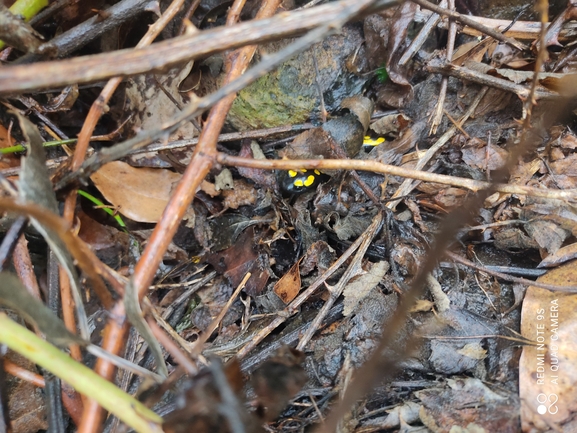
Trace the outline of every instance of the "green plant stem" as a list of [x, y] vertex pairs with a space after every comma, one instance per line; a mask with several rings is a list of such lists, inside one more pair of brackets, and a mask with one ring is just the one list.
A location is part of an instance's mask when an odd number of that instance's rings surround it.
[[114, 218], [117, 222], [121, 228], [126, 229], [126, 226], [120, 215], [117, 214], [104, 203], [102, 201], [88, 193], [82, 190], [78, 190], [77, 193], [83, 197], [84, 197], [92, 202]]
[[[48, 6], [48, 0], [17, 0], [9, 9], [12, 14], [16, 16], [23, 16], [24, 21], [28, 22], [31, 18], [38, 14], [42, 9]], [[3, 41], [0, 41], [0, 50], [4, 48], [5, 44]]]
[[[73, 144], [77, 142], [77, 139], [69, 139], [65, 140], [59, 140], [44, 142], [42, 147], [51, 147], [64, 145], [69, 144]], [[26, 151], [26, 146], [19, 144], [10, 147], [4, 148], [0, 148], [0, 154], [9, 154], [18, 152], [22, 152]]]
[[162, 433], [161, 424], [162, 418], [138, 401], [98, 375], [90, 369], [74, 360], [54, 346], [43, 340], [27, 329], [13, 321], [4, 313], [0, 313], [0, 343], [5, 344], [11, 349], [44, 368], [60, 378], [82, 394], [96, 401], [103, 407], [139, 433]]

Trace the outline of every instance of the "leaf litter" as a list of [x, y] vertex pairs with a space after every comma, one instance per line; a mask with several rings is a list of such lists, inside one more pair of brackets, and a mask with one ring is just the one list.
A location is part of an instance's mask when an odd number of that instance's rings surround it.
[[[434, 71], [440, 71], [445, 41], [431, 35], [404, 68], [398, 64], [419, 28], [412, 23], [423, 9], [410, 3], [366, 17], [332, 37], [243, 91], [228, 119], [228, 128], [236, 127], [248, 134], [256, 127], [270, 128], [311, 119], [323, 123], [317, 84], [318, 80], [330, 120], [299, 135], [282, 134], [219, 144], [219, 152], [267, 162], [282, 158], [318, 160], [344, 158], [415, 167], [454, 177], [455, 184], [407, 181], [399, 176], [320, 169], [327, 177], [299, 195], [286, 186], [285, 169], [278, 165], [275, 171], [246, 166], [211, 170], [188, 211], [158, 272], [147, 304], [140, 304], [133, 286], [117, 275], [114, 281], [126, 290], [112, 296], [127, 301], [130, 319], [156, 354], [156, 362], [141, 354], [147, 368], [176, 377], [178, 364], [186, 366], [189, 374], [154, 407], [165, 416], [164, 431], [252, 431], [306, 429], [328, 416], [347, 386], [347, 371], [358, 370], [372, 356], [409, 287], [419, 273], [442, 218], [467, 204], [472, 193], [458, 182], [460, 178], [490, 181], [502, 167], [510, 171], [509, 183], [522, 186], [575, 191], [575, 102], [569, 99], [562, 117], [558, 94], [574, 98], [571, 88], [575, 76], [571, 37], [558, 38], [563, 23], [571, 20], [574, 5], [559, 13], [547, 41], [554, 47], [538, 82], [531, 134], [535, 145], [513, 164], [507, 162], [519, 137], [537, 49], [506, 57], [504, 49], [487, 38], [480, 42], [464, 34], [446, 83]], [[475, 212], [474, 227], [464, 228], [451, 250], [482, 267], [479, 271], [438, 256], [438, 266], [427, 278], [428, 290], [383, 354], [398, 366], [390, 380], [380, 382], [349, 411], [342, 431], [375, 431], [426, 427], [431, 430], [543, 431], [572, 428], [576, 359], [571, 348], [572, 296], [530, 286], [519, 310], [520, 290], [502, 274], [528, 275], [536, 268], [553, 268], [537, 281], [574, 287], [575, 231], [573, 201], [495, 192]], [[108, 163], [91, 175], [88, 187], [102, 195], [116, 210], [129, 218], [128, 232], [138, 237], [140, 245], [130, 244], [124, 232], [112, 230], [106, 216], [82, 201], [80, 236], [107, 263], [129, 276], [151, 234], [151, 225], [159, 221], [191, 155], [191, 149], [152, 154], [138, 162], [161, 168], [136, 167], [134, 157]], [[130, 114], [136, 115], [121, 131], [125, 140], [141, 129], [159, 129], [180, 111], [169, 98], [186, 105], [189, 97], [179, 93], [191, 77], [201, 85], [194, 90], [201, 97], [221, 84], [225, 75], [217, 54], [169, 74], [142, 75], [131, 80], [124, 89], [127, 100], [114, 100], [102, 126], [108, 135]], [[76, 299], [77, 307], [86, 304], [93, 319], [104, 309], [84, 289]], [[220, 19], [226, 8], [202, 3], [205, 10], [192, 17], [204, 26], [217, 26], [203, 14], [210, 9]], [[434, 135], [427, 120], [435, 109], [443, 85], [442, 117]], [[165, 135], [164, 142], [196, 136], [196, 128], [187, 122], [185, 128]], [[347, 98], [363, 106], [360, 90], [375, 109], [360, 117]], [[361, 138], [374, 133], [385, 140], [373, 148], [363, 148]], [[389, 80], [383, 83], [370, 79], [375, 70], [385, 67]], [[261, 46], [263, 57], [293, 41]], [[430, 147], [439, 148], [428, 164], [417, 162]], [[89, 102], [95, 90], [80, 89], [78, 101]], [[230, 297], [244, 280], [242, 296], [226, 308]], [[23, 168], [19, 187], [25, 192], [31, 175]], [[200, 288], [194, 283], [214, 269], [217, 274]], [[54, 196], [49, 183], [34, 203]], [[384, 227], [369, 235], [367, 229], [384, 216]], [[151, 386], [132, 378], [131, 392]], [[284, 103], [305, 107], [304, 114], [285, 109]], [[420, 336], [420, 345], [404, 350], [413, 335]], [[176, 343], [168, 343], [157, 327], [171, 333]], [[57, 236], [50, 246], [68, 254]], [[47, 105], [43, 95], [32, 94], [39, 107]], [[104, 256], [102, 245], [122, 245]], [[548, 334], [548, 344], [539, 349], [540, 334]], [[199, 353], [193, 349], [198, 338], [206, 342]], [[268, 111], [271, 96], [283, 99]], [[31, 414], [38, 411], [36, 402], [29, 401]], [[79, 102], [64, 107], [74, 114]], [[346, 80], [332, 80], [345, 70]], [[466, 71], [465, 82], [455, 72]]]

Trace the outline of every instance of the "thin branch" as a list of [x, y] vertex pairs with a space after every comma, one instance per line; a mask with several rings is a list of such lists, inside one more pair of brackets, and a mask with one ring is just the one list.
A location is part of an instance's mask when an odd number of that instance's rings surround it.
[[[448, 63], [438, 59], [434, 59], [425, 66], [427, 72], [445, 74], [464, 80], [514, 93], [520, 98], [524, 100], [528, 97], [531, 92], [528, 88], [522, 85], [514, 83], [508, 80], [490, 75], [467, 68]], [[545, 89], [537, 89], [534, 95], [536, 99], [554, 99], [559, 98], [559, 94]]]
[[[448, 84], [448, 77], [444, 76], [441, 83], [439, 94], [435, 109], [431, 118], [431, 122], [430, 135], [436, 134], [438, 127], [442, 120]], [[457, 26], [454, 20], [450, 20], [449, 29], [447, 40], [446, 54], [445, 57], [447, 62], [452, 63], [454, 47], [457, 31]], [[450, 10], [455, 10], [455, 4], [454, 0], [449, 0], [449, 6]]]
[[[537, 38], [540, 32], [541, 23], [533, 21], [517, 21], [503, 33], [513, 38], [527, 40], [533, 40]], [[494, 19], [476, 16], [469, 16], [468, 18], [478, 23], [501, 32], [504, 29], [510, 26], [511, 20], [504, 20]], [[564, 23], [563, 28], [559, 35], [559, 40], [573, 39], [577, 34], [577, 23], [574, 21]], [[422, 23], [426, 21], [433, 12], [425, 10], [420, 10], [415, 16], [415, 22]], [[461, 33], [472, 36], [483, 36], [485, 33], [469, 26], [465, 26], [461, 31]], [[444, 29], [447, 29], [447, 23], [443, 21], [437, 26]], [[551, 23], [547, 23], [547, 28], [551, 27]]]
[[[216, 157], [219, 163], [225, 165], [238, 166], [272, 170], [305, 169], [332, 170], [358, 170], [397, 176], [424, 181], [465, 188], [475, 192], [485, 189], [492, 184], [487, 182], [432, 173], [390, 165], [368, 160], [335, 160], [331, 159], [317, 160], [261, 160], [232, 156], [220, 152]], [[497, 192], [571, 201], [577, 201], [577, 189], [557, 190], [538, 188], [521, 185], [499, 183], [493, 186]]]
[[545, 43], [545, 38], [547, 30], [546, 25], [548, 21], [548, 0], [537, 0], [536, 7], [540, 13], [541, 23], [541, 30], [539, 35], [538, 52], [534, 67], [534, 72], [529, 95], [524, 102], [524, 111], [523, 130], [526, 134], [530, 131], [532, 112], [533, 108], [537, 103], [535, 95], [536, 95], [539, 76], [543, 64], [547, 57], [547, 53]]
[[[39, 47], [39, 53], [55, 58], [61, 58], [66, 56], [75, 50], [80, 48], [100, 36], [118, 27], [127, 21], [133, 19], [146, 10], [146, 6], [150, 3], [150, 0], [123, 0], [104, 10], [102, 14], [97, 14], [78, 25], [57, 36]], [[30, 54], [22, 57], [17, 60], [18, 64], [30, 63], [38, 60], [39, 56], [35, 54]]]
[[529, 47], [522, 43], [510, 37], [506, 36], [501, 33], [474, 20], [469, 17], [447, 9], [438, 6], [425, 0], [410, 0], [424, 8], [448, 17], [468, 26], [478, 30], [483, 33], [514, 48], [524, 51], [529, 50]]
[[513, 276], [492, 270], [484, 266], [476, 264], [456, 254], [446, 250], [446, 256], [453, 260], [466, 266], [510, 282], [521, 284], [528, 286], [533, 286], [553, 291], [572, 293], [577, 293], [577, 286], [565, 286], [543, 283]]
[[328, 289], [330, 295], [321, 309], [300, 340], [297, 346], [297, 350], [303, 351], [306, 346], [318, 329], [321, 327], [322, 323], [336, 301], [341, 295], [345, 288], [352, 278], [360, 274], [362, 270], [361, 264], [364, 256], [373, 239], [380, 230], [383, 222], [383, 215], [380, 211], [373, 219], [372, 223], [363, 233], [360, 237], [362, 241], [353, 259], [336, 285]]
[[[411, 43], [401, 58], [398, 63], [399, 66], [405, 66], [410, 59], [415, 55], [425, 42], [428, 38], [431, 32], [437, 25], [441, 19], [439, 14], [432, 12], [428, 17], [425, 23], [419, 32], [417, 36], [413, 39]], [[447, 7], [447, 0], [442, 0], [439, 4], [440, 7]]]
[[200, 338], [193, 343], [191, 349], [191, 353], [193, 356], [197, 356], [201, 353], [204, 348], [205, 343], [206, 343], [212, 334], [220, 324], [226, 314], [244, 287], [251, 276], [250, 271], [244, 277], [235, 290], [227, 302], [217, 316], [212, 321], [209, 325], [204, 331]]
[[[267, 138], [276, 134], [291, 133], [296, 133], [316, 127], [310, 123], [299, 124], [260, 129], [237, 132], [219, 134], [218, 143], [234, 141], [245, 139], [252, 139]], [[135, 149], [127, 153], [127, 155], [132, 155], [150, 152], [156, 152], [194, 147], [198, 142], [198, 137], [190, 138], [172, 141], [168, 143], [164, 142], [159, 142]], [[69, 156], [64, 156], [48, 160], [46, 164], [49, 169], [55, 168], [70, 161]], [[0, 170], [0, 176], [8, 177], [18, 175], [20, 171], [20, 166]], [[94, 141], [94, 137], [90, 137], [90, 141]]]

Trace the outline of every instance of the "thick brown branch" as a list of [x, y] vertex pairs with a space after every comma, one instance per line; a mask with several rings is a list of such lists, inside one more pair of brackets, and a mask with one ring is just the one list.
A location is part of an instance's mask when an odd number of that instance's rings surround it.
[[[4, 94], [43, 89], [51, 87], [63, 86], [74, 83], [88, 83], [116, 76], [127, 76], [158, 71], [188, 61], [226, 50], [251, 44], [269, 41], [301, 33], [334, 20], [345, 10], [352, 5], [356, 4], [356, 0], [347, 0], [300, 11], [281, 14], [268, 19], [257, 20], [228, 27], [222, 27], [161, 42], [140, 50], [130, 49], [60, 61], [42, 62], [33, 67], [29, 65], [9, 66], [0, 68], [0, 94]], [[395, 0], [379, 1], [379, 7], [384, 8], [399, 3]]]

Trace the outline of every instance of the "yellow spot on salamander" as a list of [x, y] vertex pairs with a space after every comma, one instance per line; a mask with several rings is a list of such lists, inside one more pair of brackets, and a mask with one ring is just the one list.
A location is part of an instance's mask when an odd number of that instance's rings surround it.
[[296, 171], [292, 170], [288, 170], [289, 177], [294, 178], [292, 177], [296, 177], [298, 173]]
[[304, 185], [303, 181], [301, 180], [303, 179], [299, 179], [294, 181], [294, 186], [299, 187], [303, 187]]
[[378, 137], [377, 139], [373, 139], [369, 136], [365, 136], [364, 138], [363, 145], [368, 146], [377, 146], [382, 143], [385, 142], [385, 138], [383, 137]]
[[313, 175], [309, 175], [304, 182], [304, 185], [307, 187], [312, 186], [315, 181], [315, 177]]
[[321, 174], [319, 170], [315, 169], [314, 172], [316, 175], [320, 175]]

